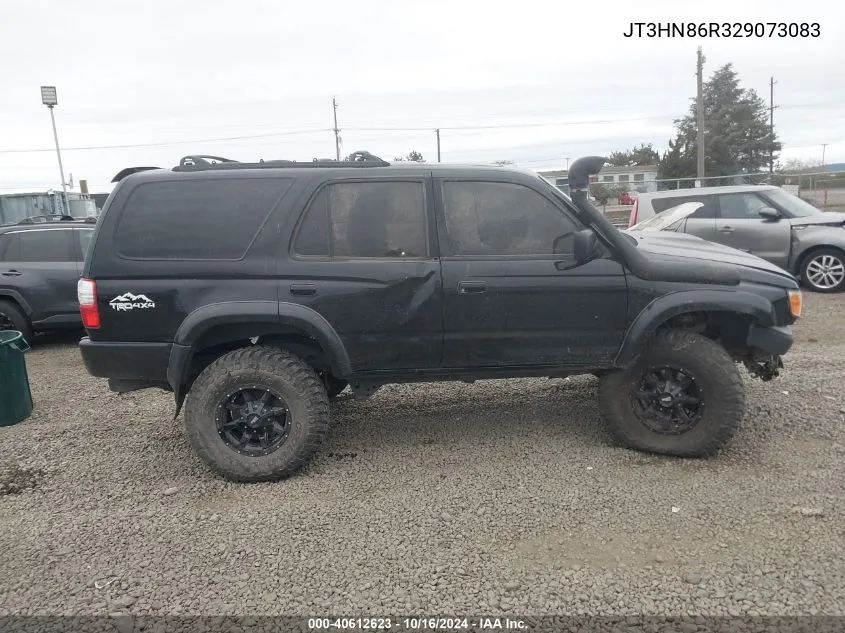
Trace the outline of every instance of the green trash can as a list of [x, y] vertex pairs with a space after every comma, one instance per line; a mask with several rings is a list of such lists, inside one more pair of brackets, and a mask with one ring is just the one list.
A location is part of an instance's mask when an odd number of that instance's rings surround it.
[[9, 426], [25, 420], [30, 417], [33, 409], [33, 404], [24, 355], [30, 348], [20, 331], [9, 330], [0, 331], [0, 426]]

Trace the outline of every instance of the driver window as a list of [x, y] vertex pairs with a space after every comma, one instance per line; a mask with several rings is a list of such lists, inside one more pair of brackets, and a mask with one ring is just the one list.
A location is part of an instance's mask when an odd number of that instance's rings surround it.
[[442, 186], [446, 227], [455, 254], [468, 256], [499, 255], [521, 256], [536, 255], [573, 255], [574, 232], [580, 229], [578, 223], [538, 193], [525, 186], [509, 183], [487, 182], [447, 181]]
[[720, 217], [724, 219], [753, 219], [760, 220], [759, 211], [769, 205], [755, 194], [747, 193], [741, 193], [739, 194], [731, 194], [721, 195], [719, 199], [720, 213]]

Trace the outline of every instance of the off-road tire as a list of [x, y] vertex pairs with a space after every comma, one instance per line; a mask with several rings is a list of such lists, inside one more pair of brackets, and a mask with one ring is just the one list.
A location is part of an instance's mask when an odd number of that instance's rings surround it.
[[[184, 424], [187, 436], [195, 452], [213, 470], [227, 479], [238, 482], [274, 481], [293, 475], [307, 463], [318, 449], [328, 432], [330, 415], [328, 398], [324, 384], [312, 368], [299, 358], [287, 351], [265, 346], [252, 346], [223, 354], [200, 373], [188, 394], [184, 415]], [[218, 433], [216, 419], [216, 408], [228, 392], [241, 386], [248, 387], [256, 384], [278, 392], [284, 399], [290, 412], [291, 424], [289, 435], [283, 444], [273, 452], [262, 456], [249, 456], [239, 454], [225, 443]]]
[[815, 260], [820, 257], [827, 256], [832, 257], [839, 266], [842, 266], [845, 261], [845, 253], [838, 249], [834, 248], [822, 248], [811, 251], [801, 262], [800, 273], [800, 278], [803, 285], [814, 292], [825, 293], [831, 293], [841, 291], [845, 288], [845, 276], [835, 285], [827, 288], [818, 286], [810, 280], [809, 275], [808, 266]]
[[[601, 378], [598, 391], [598, 397], [601, 414], [610, 432], [619, 443], [636, 450], [682, 457], [706, 457], [718, 452], [734, 435], [744, 415], [745, 393], [742, 378], [733, 360], [721, 346], [702, 335], [682, 330], [669, 330], [658, 333], [633, 366], [626, 369], [611, 371]], [[692, 428], [679, 435], [663, 435], [648, 428], [635, 414], [630, 395], [646, 370], [663, 363], [680, 365], [691, 374], [704, 396], [704, 409], [701, 420]]]
[[29, 344], [33, 336], [33, 330], [29, 321], [25, 315], [15, 303], [4, 300], [0, 300], [0, 316], [5, 317], [4, 319], [0, 319], [0, 323], [5, 322], [7, 319], [12, 325], [15, 330], [20, 332]]

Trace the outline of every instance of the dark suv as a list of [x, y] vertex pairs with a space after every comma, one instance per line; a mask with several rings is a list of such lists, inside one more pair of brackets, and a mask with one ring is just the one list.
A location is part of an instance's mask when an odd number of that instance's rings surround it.
[[744, 413], [744, 388], [736, 362], [767, 381], [776, 375], [792, 342], [791, 326], [801, 313], [801, 295], [794, 277], [758, 257], [682, 234], [634, 235], [617, 230], [587, 199], [588, 176], [599, 172], [603, 158], [581, 158], [570, 167], [571, 199], [533, 172], [491, 166], [390, 164], [363, 151], [350, 161], [240, 163], [211, 157], [186, 157], [174, 169], [129, 168], [114, 177], [118, 183], [102, 213], [79, 285], [80, 310], [88, 334], [79, 344], [87, 370], [119, 392], [155, 387], [175, 392], [177, 417], [187, 395], [184, 427], [196, 452], [216, 471], [238, 482], [277, 479], [291, 474], [308, 461], [329, 430], [330, 399], [346, 388], [362, 399], [386, 383], [596, 374], [600, 379], [599, 398], [602, 414], [614, 435], [630, 448], [683, 456], [714, 454], [733, 434]]
[[93, 221], [76, 219], [70, 216], [43, 216], [27, 219], [17, 224], [0, 226], [0, 330], [11, 329], [22, 332], [28, 340], [34, 332], [82, 327], [77, 299], [77, 284], [82, 272], [83, 262], [94, 231]]

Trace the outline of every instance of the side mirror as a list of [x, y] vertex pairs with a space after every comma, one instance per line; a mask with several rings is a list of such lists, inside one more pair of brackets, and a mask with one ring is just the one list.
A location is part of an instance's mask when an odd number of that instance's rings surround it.
[[583, 263], [600, 255], [597, 236], [591, 229], [582, 229], [574, 233], [574, 254], [575, 258], [578, 263]]
[[768, 207], [764, 207], [759, 210], [758, 213], [762, 218], [770, 220], [778, 220], [781, 216], [779, 212], [775, 209]]

